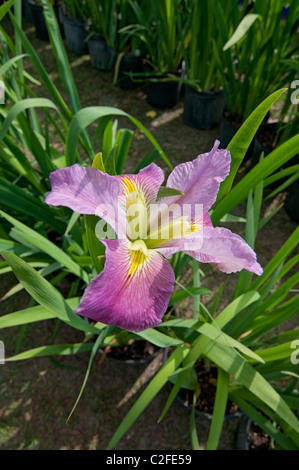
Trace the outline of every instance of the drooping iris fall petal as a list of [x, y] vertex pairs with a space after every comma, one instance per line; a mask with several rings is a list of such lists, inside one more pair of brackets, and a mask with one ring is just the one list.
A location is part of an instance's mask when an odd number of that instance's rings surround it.
[[104, 271], [94, 278], [86, 289], [77, 309], [78, 314], [104, 323], [114, 325], [130, 331], [139, 331], [156, 326], [161, 323], [161, 319], [166, 310], [173, 291], [175, 279], [173, 271], [168, 261], [155, 251], [150, 250], [147, 256], [140, 250], [131, 250], [128, 242], [116, 240], [102, 240], [106, 247], [106, 261]]

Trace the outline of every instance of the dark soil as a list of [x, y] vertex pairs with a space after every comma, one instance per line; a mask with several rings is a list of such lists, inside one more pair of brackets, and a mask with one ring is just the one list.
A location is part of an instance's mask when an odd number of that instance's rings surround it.
[[[195, 408], [199, 411], [207, 414], [212, 415], [215, 400], [217, 379], [217, 368], [213, 365], [205, 364], [205, 361], [203, 359], [199, 359], [196, 364], [195, 368], [198, 379], [199, 388], [197, 392], [197, 400]], [[191, 407], [193, 403], [193, 396], [194, 392], [191, 390], [181, 388], [178, 395], [184, 401], [185, 405]], [[231, 414], [237, 411], [237, 406], [228, 399], [226, 411], [226, 415]]]
[[236, 115], [232, 116], [229, 112], [227, 108], [225, 108], [223, 114], [223, 116], [228, 123], [232, 126], [236, 128], [242, 127], [241, 126], [243, 121], [242, 116]]
[[251, 425], [248, 437], [249, 446], [249, 450], [269, 450], [270, 446], [270, 438], [256, 423], [252, 422]]
[[111, 347], [107, 352], [107, 358], [109, 358], [121, 361], [130, 361], [143, 362], [152, 359], [155, 354], [159, 351], [159, 348], [147, 341], [142, 340], [140, 341], [135, 341], [131, 344], [128, 344], [123, 346]]
[[269, 152], [273, 150], [275, 146], [277, 130], [276, 125], [271, 125], [270, 123], [270, 125], [262, 127], [258, 133], [257, 136], [259, 143]]

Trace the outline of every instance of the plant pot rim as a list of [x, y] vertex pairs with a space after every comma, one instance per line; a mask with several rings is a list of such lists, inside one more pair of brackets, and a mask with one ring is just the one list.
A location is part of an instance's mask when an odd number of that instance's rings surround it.
[[[143, 358], [137, 359], [123, 359], [112, 357], [107, 354], [106, 358], [110, 361], [112, 361], [119, 364], [136, 365], [140, 365], [147, 364], [160, 354], [160, 353], [162, 349], [158, 348], [153, 354], [149, 354], [149, 355]], [[105, 353], [102, 348], [99, 348], [98, 351], [101, 355]]]
[[88, 40], [89, 41], [99, 41], [106, 42], [105, 36], [101, 33], [96, 32], [92, 31], [88, 31], [88, 33], [90, 36]]
[[[236, 411], [229, 413], [225, 414], [224, 419], [225, 421], [229, 421], [235, 419], [237, 419], [244, 416], [244, 412], [238, 408]], [[175, 398], [178, 402], [180, 404], [188, 411], [190, 412], [193, 410], [193, 406], [188, 404], [177, 394]], [[199, 410], [195, 407], [195, 415], [203, 417], [207, 419], [208, 420], [212, 420], [213, 416], [213, 414]], [[169, 348], [165, 348], [164, 350], [163, 357], [163, 363], [165, 363], [167, 359]], [[167, 385], [169, 389], [170, 391], [174, 386], [172, 382], [168, 380]], [[182, 387], [185, 390], [189, 390]]]
[[85, 20], [82, 18], [75, 18], [68, 16], [62, 9], [62, 14], [63, 20], [68, 20], [68, 21], [82, 25], [86, 24], [85, 23]]
[[[231, 413], [225, 414], [224, 419], [226, 421], [237, 419], [243, 416], [244, 412], [239, 409]], [[211, 421], [213, 417], [213, 414], [199, 410], [195, 407], [195, 415], [203, 417]], [[188, 404], [178, 395], [176, 395], [176, 399], [187, 411], [191, 412], [193, 408], [192, 406]], [[173, 384], [169, 381], [168, 380], [168, 385], [170, 391], [173, 387]]]
[[215, 90], [203, 91], [199, 91], [187, 83], [185, 85], [185, 89], [186, 93], [193, 94], [195, 94], [203, 97], [204, 98], [206, 97], [207, 99], [212, 98], [224, 97], [224, 93], [223, 89]]

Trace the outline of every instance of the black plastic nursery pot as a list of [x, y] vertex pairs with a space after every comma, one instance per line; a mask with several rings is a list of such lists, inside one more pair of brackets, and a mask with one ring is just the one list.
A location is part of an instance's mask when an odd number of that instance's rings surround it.
[[183, 118], [185, 123], [192, 128], [203, 129], [210, 129], [216, 126], [220, 123], [225, 103], [225, 98], [223, 92], [220, 90], [215, 92], [211, 91], [205, 92], [199, 92], [188, 85], [185, 85], [184, 100], [184, 107]]
[[235, 446], [236, 450], [270, 450], [270, 437], [255, 423], [252, 420], [247, 414], [243, 414], [238, 426], [236, 434], [235, 442]]
[[299, 180], [295, 180], [297, 181], [291, 186], [288, 194], [285, 200], [285, 202], [284, 207], [286, 211], [290, 218], [298, 224], [299, 224]]
[[[220, 123], [220, 138], [219, 136], [220, 144], [220, 148], [225, 149], [240, 128], [243, 123], [242, 121], [231, 119], [226, 109], [224, 109]], [[254, 149], [255, 143], [255, 137], [251, 142], [249, 147], [244, 157], [243, 162], [250, 160]]]
[[33, 22], [33, 18], [30, 6], [28, 0], [22, 0], [22, 8], [23, 14], [27, 21], [32, 22]]
[[91, 63], [93, 67], [102, 71], [110, 71], [113, 69], [115, 61], [117, 56], [117, 52], [112, 50], [108, 45], [103, 35], [98, 34], [94, 34], [87, 42], [88, 52], [90, 56]]
[[[196, 364], [196, 372], [198, 376], [200, 391], [198, 401], [194, 407], [193, 402], [193, 390], [188, 389], [181, 387], [181, 388], [176, 396], [176, 401], [189, 412], [194, 408], [196, 416], [199, 416], [209, 421], [211, 421], [213, 417], [213, 409], [216, 391], [216, 386], [211, 382], [217, 380], [217, 374], [216, 367], [205, 367], [203, 360], [199, 359]], [[227, 406], [224, 419], [226, 421], [237, 419], [244, 415], [243, 413], [235, 404], [228, 400]], [[165, 349], [163, 360], [165, 364], [168, 356], [168, 349]], [[168, 380], [168, 387], [170, 391], [173, 387], [173, 383]]]
[[66, 45], [68, 50], [74, 52], [79, 55], [84, 55], [87, 51], [87, 45], [85, 41], [87, 36], [87, 32], [85, 28], [85, 23], [83, 19], [71, 18], [66, 15], [63, 15], [63, 24], [65, 37], [66, 41]]
[[[45, 41], [49, 41], [49, 36], [46, 24], [43, 13], [43, 6], [28, 2], [29, 4], [32, 16], [32, 20], [35, 28], [35, 33], [36, 37], [40, 39]], [[59, 24], [62, 37], [64, 36], [63, 26], [61, 16], [61, 5], [54, 5], [54, 11], [56, 15]]]
[[[134, 81], [133, 74], [139, 74], [144, 72], [143, 58], [135, 55], [124, 54], [121, 58], [118, 71], [116, 85], [123, 89], [132, 90], [137, 88], [141, 86], [142, 82], [138, 81]], [[113, 73], [117, 73], [114, 67]]]
[[149, 342], [145, 340], [138, 340], [131, 344], [126, 345], [117, 347], [111, 347], [107, 353], [102, 349], [98, 349], [101, 355], [105, 354], [106, 359], [117, 363], [136, 366], [150, 363], [162, 350]]
[[230, 119], [226, 110], [224, 110], [224, 111], [221, 118], [220, 125], [220, 147], [223, 148], [227, 148], [228, 145], [241, 126], [242, 122], [240, 122], [234, 121]]
[[257, 132], [254, 140], [254, 144], [251, 156], [251, 167], [255, 166], [259, 161], [262, 152], [264, 153], [264, 157], [266, 156], [274, 149], [275, 139], [277, 132], [277, 123], [264, 123]]
[[[149, 81], [146, 88], [147, 94], [147, 101], [149, 105], [155, 108], [162, 109], [166, 109], [173, 108], [179, 102], [181, 90], [182, 83], [162, 75], [158, 81]], [[172, 74], [179, 76], [182, 74], [180, 73]]]

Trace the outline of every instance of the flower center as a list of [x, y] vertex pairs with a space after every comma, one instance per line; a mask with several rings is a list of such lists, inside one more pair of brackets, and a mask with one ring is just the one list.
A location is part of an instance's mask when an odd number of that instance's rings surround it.
[[131, 243], [130, 249], [131, 253], [131, 264], [129, 272], [129, 276], [130, 275], [134, 274], [137, 269], [141, 266], [142, 266], [146, 259], [149, 255], [150, 254], [148, 249], [144, 241], [142, 240], [135, 240], [137, 241]]

